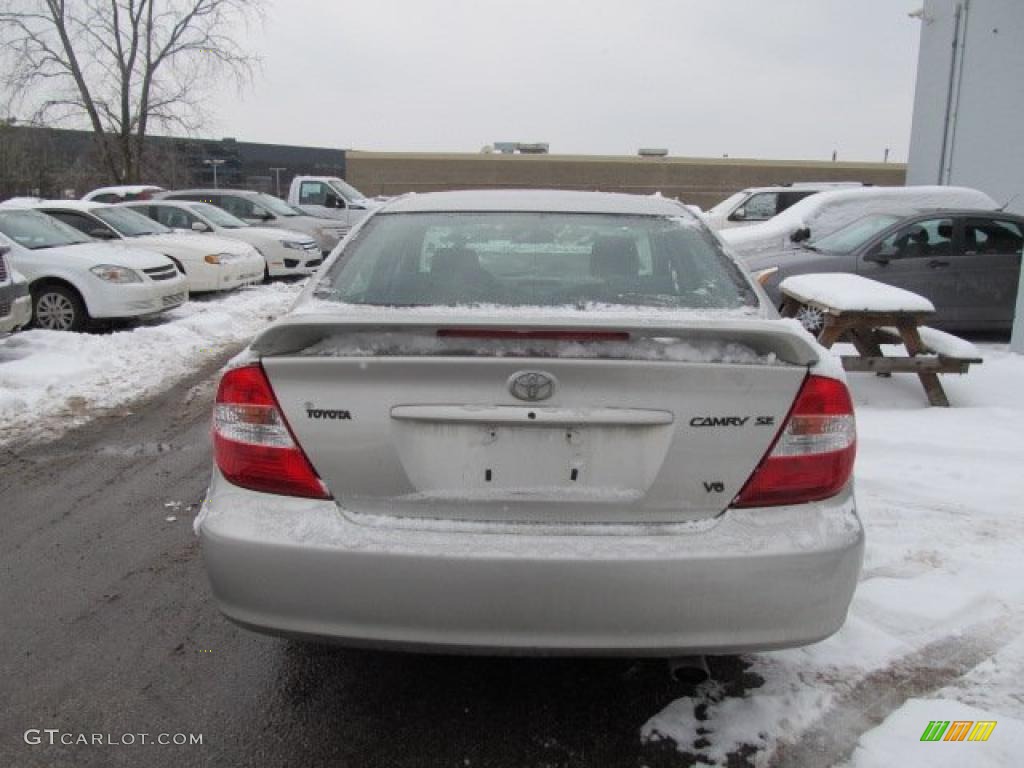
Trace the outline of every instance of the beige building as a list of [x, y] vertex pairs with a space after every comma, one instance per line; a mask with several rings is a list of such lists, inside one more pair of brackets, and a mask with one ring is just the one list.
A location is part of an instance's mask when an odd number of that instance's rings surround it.
[[350, 151], [346, 153], [346, 179], [367, 195], [394, 195], [411, 192], [474, 188], [551, 188], [610, 191], [644, 194], [658, 193], [707, 208], [742, 188], [800, 181], [858, 181], [879, 185], [904, 185], [906, 168], [901, 164], [666, 157], [553, 155], [547, 154], [389, 153]]

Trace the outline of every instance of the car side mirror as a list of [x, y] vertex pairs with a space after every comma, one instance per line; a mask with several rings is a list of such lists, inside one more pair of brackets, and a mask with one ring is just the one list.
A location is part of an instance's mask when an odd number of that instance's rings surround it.
[[880, 249], [876, 248], [866, 253], [863, 257], [865, 261], [876, 263], [883, 265], [887, 264], [891, 261], [891, 257], [882, 254]]
[[191, 230], [197, 232], [205, 232], [209, 231], [209, 227], [203, 222], [196, 221], [191, 224]]
[[744, 207], [740, 207], [733, 212], [729, 218], [734, 221], [744, 221], [746, 218], [746, 212]]
[[799, 243], [810, 239], [811, 235], [811, 231], [809, 227], [804, 227], [793, 232], [790, 236], [790, 240], [794, 243]]
[[105, 228], [94, 228], [88, 232], [88, 235], [96, 239], [107, 240], [115, 239], [117, 235]]
[[328, 195], [325, 200], [325, 207], [330, 208], [340, 209], [345, 207], [344, 201], [340, 198], [336, 196], [332, 195]]

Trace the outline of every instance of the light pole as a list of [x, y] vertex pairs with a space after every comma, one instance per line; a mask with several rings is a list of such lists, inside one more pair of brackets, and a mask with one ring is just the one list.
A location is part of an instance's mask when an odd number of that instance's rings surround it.
[[288, 169], [284, 167], [271, 167], [269, 170], [275, 174], [276, 182], [276, 195], [281, 198], [280, 183], [280, 173]]
[[214, 189], [218, 188], [218, 179], [217, 170], [219, 166], [225, 163], [225, 159], [207, 159], [203, 160], [204, 164], [212, 166], [213, 172], [213, 179]]

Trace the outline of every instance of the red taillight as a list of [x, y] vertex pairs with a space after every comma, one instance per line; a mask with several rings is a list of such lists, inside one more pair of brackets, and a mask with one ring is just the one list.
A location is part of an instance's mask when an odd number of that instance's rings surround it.
[[786, 421], [768, 452], [733, 503], [733, 507], [756, 507], [803, 503], [836, 495], [847, 483], [852, 472], [856, 449], [856, 436], [852, 402], [846, 387], [841, 381], [812, 375], [806, 378]]
[[322, 499], [329, 499], [330, 495], [291, 433], [262, 367], [257, 364], [229, 370], [221, 379], [214, 408], [213, 427], [214, 455], [217, 466], [226, 479], [235, 485], [253, 490], [277, 494]]

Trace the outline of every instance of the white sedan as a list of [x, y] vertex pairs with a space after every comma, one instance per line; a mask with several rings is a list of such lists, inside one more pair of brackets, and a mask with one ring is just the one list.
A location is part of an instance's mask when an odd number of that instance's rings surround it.
[[229, 290], [262, 280], [264, 273], [264, 259], [252, 246], [216, 236], [176, 232], [136, 212], [119, 206], [81, 201], [43, 201], [35, 207], [93, 238], [108, 241], [121, 241], [135, 248], [143, 248], [167, 256], [178, 265], [186, 276], [189, 290], [194, 293]]
[[671, 199], [615, 194], [512, 190], [418, 194], [392, 200], [368, 216], [321, 269], [290, 313], [265, 329], [222, 375], [213, 411], [214, 473], [198, 526], [214, 598], [228, 618], [257, 631], [398, 648], [578, 654], [728, 653], [803, 645], [829, 636], [843, 624], [858, 578], [865, 544], [851, 482], [856, 440], [852, 405], [840, 363], [795, 324], [780, 319], [768, 300], [700, 220]]
[[82, 331], [95, 319], [136, 318], [156, 314], [180, 305], [188, 299], [186, 279], [168, 258], [148, 250], [116, 246], [92, 240], [78, 231], [39, 211], [6, 206], [0, 208], [0, 245], [8, 247], [7, 261], [28, 280], [35, 326], [49, 330]]
[[280, 228], [253, 226], [216, 206], [200, 202], [165, 200], [151, 200], [125, 203], [124, 207], [132, 209], [174, 230], [212, 233], [217, 236], [243, 241], [253, 246], [264, 256], [266, 277], [304, 276], [314, 273], [324, 260], [318, 242], [305, 233]]

